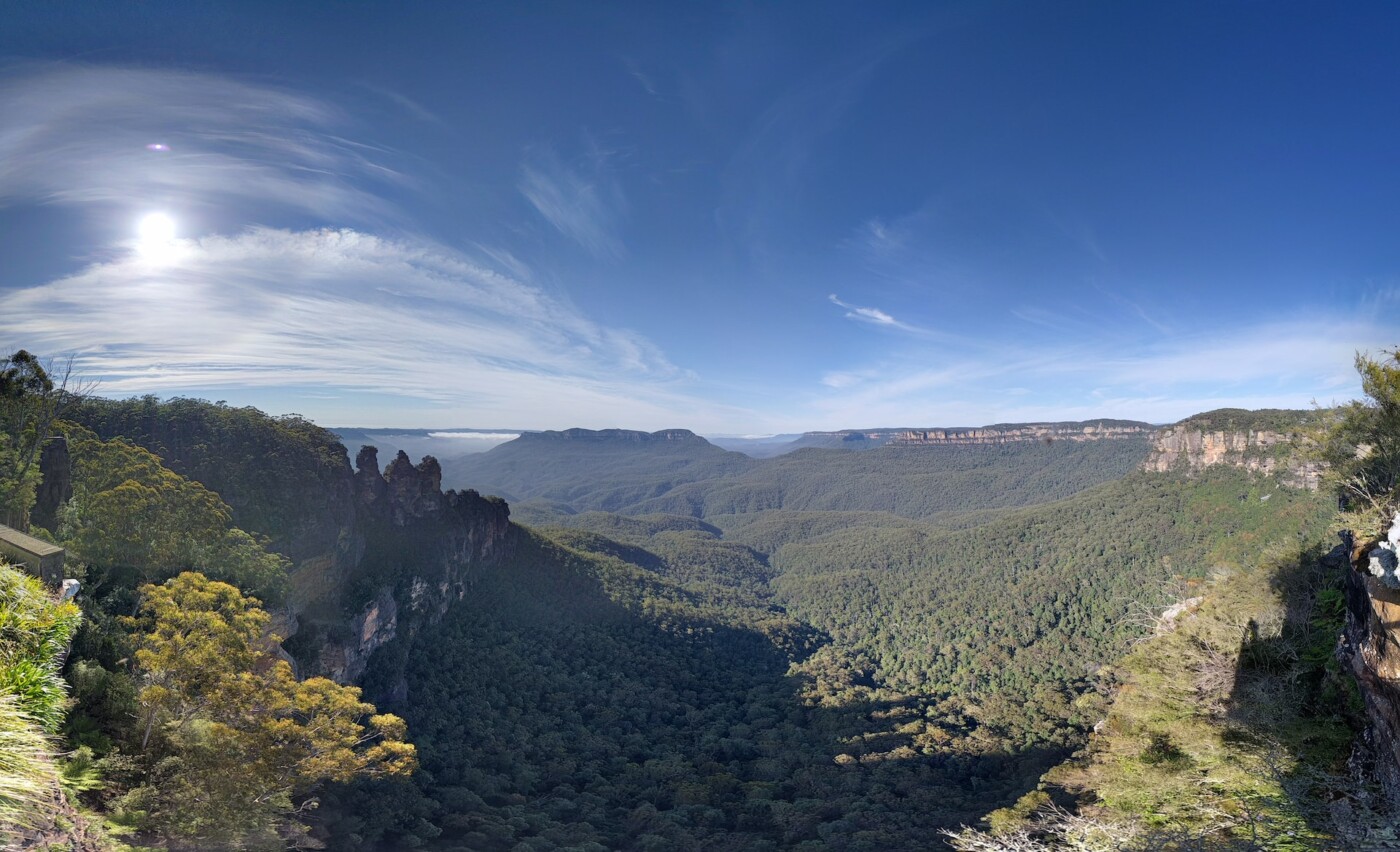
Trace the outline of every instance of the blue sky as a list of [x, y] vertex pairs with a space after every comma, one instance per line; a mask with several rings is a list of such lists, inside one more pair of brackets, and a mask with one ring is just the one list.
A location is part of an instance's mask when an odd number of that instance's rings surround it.
[[342, 425], [511, 428], [620, 427], [744, 434], [867, 426], [928, 426], [1107, 416], [1166, 422], [1215, 406], [1299, 407], [1357, 396], [1352, 355], [1400, 344], [1400, 50], [1400, 7], [1378, 3], [412, 3], [12, 3], [0, 44], [0, 344], [74, 358], [103, 394], [198, 395]]

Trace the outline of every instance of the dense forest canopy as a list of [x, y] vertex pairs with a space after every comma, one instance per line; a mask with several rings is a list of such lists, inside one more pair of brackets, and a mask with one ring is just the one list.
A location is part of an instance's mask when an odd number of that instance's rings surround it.
[[[73, 399], [51, 429], [70, 455], [70, 494], [42, 534], [63, 543], [84, 586], [84, 619], [65, 667], [73, 707], [49, 724], [75, 750], [55, 769], [86, 778], [68, 793], [109, 827], [154, 843], [253, 848], [312, 842], [345, 849], [919, 849], [995, 810], [992, 827], [1014, 833], [1052, 800], [1027, 796], [1046, 772], [1080, 748], [1098, 719], [1129, 718], [1130, 704], [1110, 704], [1115, 685], [1141, 678], [1150, 644], [1117, 662], [1163, 606], [1182, 596], [1225, 593], [1283, 569], [1254, 569], [1265, 552], [1307, 552], [1334, 521], [1331, 497], [1227, 466], [1159, 473], [1138, 472], [1150, 438], [882, 448], [861, 452], [808, 449], [761, 461], [721, 450], [686, 432], [658, 440], [550, 438], [482, 453], [478, 466], [526, 497], [491, 563], [468, 567], [461, 593], [418, 618], [407, 610], [442, 592], [415, 579], [438, 554], [427, 542], [391, 553], [367, 538], [353, 506], [389, 498], [422, 508], [438, 464], [427, 461], [388, 483], [350, 467], [346, 449], [313, 423], [198, 401]], [[295, 615], [312, 586], [345, 583], [344, 611], [318, 612], [316, 642], [349, 642], [398, 610], [404, 628], [375, 641], [357, 687], [293, 673], [279, 639], [302, 667], [317, 665], [308, 624], [277, 637], [267, 608]], [[1312, 429], [1332, 415], [1214, 412], [1183, 424]], [[1378, 442], [1388, 410], [1374, 401], [1331, 427], [1341, 440]], [[1109, 797], [1115, 783], [1091, 760], [1081, 774], [1057, 769], [1063, 787]], [[1321, 627], [1278, 638], [1312, 661]], [[1337, 475], [1386, 483], [1383, 449], [1369, 464]], [[1289, 712], [1317, 719], [1324, 690]], [[1168, 730], [1173, 750], [1208, 741]], [[954, 845], [994, 842], [966, 833]], [[422, 528], [448, 533], [445, 516]], [[376, 524], [409, 523], [391, 512]]]

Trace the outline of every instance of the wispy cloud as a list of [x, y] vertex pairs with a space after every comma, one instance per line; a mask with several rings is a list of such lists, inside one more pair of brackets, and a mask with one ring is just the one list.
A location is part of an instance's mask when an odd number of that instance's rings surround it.
[[842, 300], [835, 294], [830, 294], [828, 298], [830, 302], [846, 310], [845, 317], [853, 320], [915, 333], [924, 333], [923, 329], [900, 321], [884, 311], [875, 307], [866, 307], [850, 304]]
[[628, 74], [634, 78], [648, 95], [654, 98], [659, 98], [659, 94], [658, 89], [653, 78], [642, 70], [636, 61], [630, 58], [624, 58], [623, 61], [626, 67]]
[[314, 388], [395, 398], [402, 407], [436, 407], [443, 415], [471, 422], [509, 422], [542, 429], [573, 425], [675, 426], [698, 420], [715, 427], [736, 417], [735, 410], [699, 402], [688, 377], [641, 335], [595, 323], [545, 292], [432, 245], [384, 239], [351, 230], [287, 231], [259, 228], [235, 236], [183, 241], [157, 261], [134, 253], [40, 286], [0, 293], [0, 336], [42, 353], [75, 353], [79, 372], [101, 381], [104, 394], [189, 392], [193, 390]]
[[416, 101], [392, 89], [385, 87], [368, 83], [360, 84], [367, 90], [391, 102], [401, 110], [419, 121], [432, 124], [442, 124], [442, 118]]
[[111, 207], [170, 205], [183, 209], [215, 209], [236, 201], [277, 206], [340, 222], [381, 220], [393, 211], [377, 192], [386, 183], [402, 185], [407, 179], [388, 165], [386, 152], [335, 135], [348, 121], [340, 111], [315, 100], [273, 87], [207, 75], [166, 70], [46, 65], [8, 71], [0, 85], [0, 206], [20, 200], [43, 203]]
[[892, 224], [878, 217], [867, 221], [858, 229], [856, 241], [859, 246], [874, 260], [884, 260], [904, 247], [909, 236], [907, 229], [900, 224]]
[[1361, 392], [1351, 364], [1356, 350], [1376, 352], [1393, 344], [1394, 332], [1377, 319], [1318, 316], [1306, 320], [1229, 325], [1210, 333], [1146, 342], [1103, 338], [1053, 346], [1015, 345], [937, 355], [910, 353], [862, 368], [824, 373], [819, 380], [824, 390], [811, 397], [809, 421], [833, 428], [878, 425], [970, 425], [1031, 420], [1118, 417], [1167, 423], [1215, 407], [1306, 407], [1314, 400], [1325, 405], [1354, 398]]
[[566, 166], [551, 150], [535, 153], [522, 167], [518, 189], [543, 217], [563, 234], [578, 243], [597, 258], [621, 259], [625, 254], [625, 247], [617, 233], [627, 210], [626, 200], [618, 183], [605, 173], [602, 158], [591, 157], [592, 165], [588, 172]]

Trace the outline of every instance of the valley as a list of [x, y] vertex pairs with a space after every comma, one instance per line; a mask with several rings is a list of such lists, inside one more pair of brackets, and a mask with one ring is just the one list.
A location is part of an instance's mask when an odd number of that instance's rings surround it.
[[[1320, 415], [1310, 412], [1209, 413], [1159, 430], [1136, 424], [1053, 424], [966, 430], [967, 442], [897, 441], [860, 450], [803, 447], [762, 459], [722, 449], [686, 430], [529, 432], [480, 454], [414, 462], [402, 450], [383, 464], [374, 446], [350, 454], [335, 435], [306, 421], [191, 400], [85, 400], [65, 410], [69, 472], [51, 462], [53, 494], [72, 493], [67, 504], [34, 506], [88, 562], [89, 623], [74, 639], [75, 704], [65, 728], [105, 767], [137, 743], [112, 695], [139, 703], [121, 655], [131, 640], [119, 618], [140, 582], [159, 582], [191, 562], [258, 596], [298, 677], [355, 684], [377, 712], [402, 717], [418, 771], [322, 780], [313, 791], [318, 810], [298, 823], [307, 837], [335, 849], [915, 849], [982, 842], [962, 829], [993, 815], [993, 827], [1035, 812], [1046, 779], [1058, 779], [1060, 798], [1116, 785], [1101, 769], [1069, 769], [1104, 718], [1115, 719], [1126, 658], [1164, 607], [1250, 575], [1262, 560], [1321, 548], [1336, 506], [1298, 469], [1317, 470], [1305, 447]], [[176, 539], [111, 547], [88, 519], [101, 520], [119, 478], [140, 468], [148, 489], [172, 489], [170, 507], [141, 510], [173, 535], [227, 539], [214, 559], [183, 550]], [[93, 805], [143, 826], [153, 840], [188, 828], [128, 810], [140, 789], [109, 785]], [[204, 533], [174, 508], [191, 500], [209, 503]], [[247, 847], [258, 833], [222, 824]]]

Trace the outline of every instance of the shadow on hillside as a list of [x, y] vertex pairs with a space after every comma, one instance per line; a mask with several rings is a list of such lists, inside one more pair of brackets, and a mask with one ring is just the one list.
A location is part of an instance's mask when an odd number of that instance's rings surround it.
[[[926, 717], [924, 706], [913, 700], [850, 699], [836, 707], [806, 700], [813, 679], [789, 674], [789, 658], [763, 633], [696, 618], [689, 620], [643, 584], [622, 585], [577, 555], [529, 537], [512, 563], [478, 579], [469, 596], [441, 624], [378, 651], [365, 678], [366, 693], [407, 696], [380, 709], [405, 716], [423, 767], [414, 782], [375, 782], [331, 791], [323, 800], [317, 832], [333, 848], [401, 848], [504, 850], [529, 848], [762, 850], [775, 848], [922, 850], [941, 847], [939, 830], [969, 823], [1024, 794], [1063, 753], [1045, 749], [1006, 754]], [[401, 676], [404, 690], [388, 688]]]
[[1332, 837], [1339, 829], [1337, 819], [1351, 813], [1351, 805], [1344, 802], [1360, 791], [1348, 762], [1361, 721], [1351, 674], [1336, 665], [1335, 655], [1345, 616], [1344, 579], [1350, 563], [1336, 551], [1325, 556], [1320, 548], [1308, 548], [1278, 560], [1267, 581], [1283, 606], [1266, 624], [1251, 618], [1244, 626], [1233, 684], [1229, 693], [1226, 717], [1229, 728], [1226, 735], [1261, 750], [1293, 809], [1307, 822], [1309, 828]]

